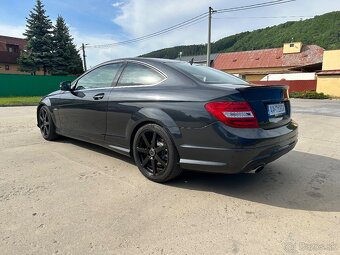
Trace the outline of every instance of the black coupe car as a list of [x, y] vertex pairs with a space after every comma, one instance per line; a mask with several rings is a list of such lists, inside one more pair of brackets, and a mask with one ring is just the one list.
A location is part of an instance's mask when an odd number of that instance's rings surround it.
[[37, 121], [43, 137], [47, 140], [54, 140], [60, 135], [69, 137], [100, 145], [125, 155], [133, 157], [141, 173], [152, 181], [165, 182], [179, 175], [182, 169], [227, 173], [236, 173], [262, 170], [264, 165], [278, 158], [294, 148], [297, 142], [297, 124], [292, 120], [287, 86], [256, 86], [234, 76], [208, 67], [198, 66], [179, 61], [163, 59], [130, 58], [106, 62], [89, 70], [74, 81], [61, 83], [60, 90], [43, 97], [37, 109]]

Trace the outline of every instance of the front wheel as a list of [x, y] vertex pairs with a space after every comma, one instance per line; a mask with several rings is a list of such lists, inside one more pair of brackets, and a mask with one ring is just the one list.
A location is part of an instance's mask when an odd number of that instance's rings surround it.
[[42, 106], [39, 111], [38, 116], [38, 125], [40, 129], [42, 135], [44, 139], [51, 141], [56, 139], [58, 136], [56, 132], [55, 124], [54, 123], [50, 113], [49, 112], [46, 106]]
[[178, 176], [181, 172], [179, 165], [179, 157], [176, 149], [168, 133], [161, 127], [155, 124], [147, 124], [138, 130], [135, 136], [133, 144], [133, 154], [136, 164], [143, 175], [149, 179], [156, 182], [166, 182]]

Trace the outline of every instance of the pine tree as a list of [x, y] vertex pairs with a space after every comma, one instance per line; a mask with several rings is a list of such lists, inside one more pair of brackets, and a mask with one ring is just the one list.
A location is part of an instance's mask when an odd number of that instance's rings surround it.
[[20, 70], [34, 73], [42, 68], [45, 76], [52, 65], [51, 61], [52, 57], [52, 23], [47, 15], [41, 0], [36, 0], [36, 4], [32, 11], [31, 10], [28, 19], [27, 17], [26, 31], [24, 34], [28, 42], [26, 51], [19, 57]]
[[68, 28], [64, 20], [60, 15], [57, 19], [56, 24], [53, 30], [53, 49], [54, 47], [53, 56], [53, 66], [50, 72], [54, 75], [81, 74], [83, 71], [82, 62], [78, 52], [71, 36]]
[[74, 44], [72, 44], [71, 47], [70, 51], [71, 61], [69, 67], [69, 74], [78, 75], [83, 73], [84, 72], [82, 60]]
[[19, 65], [20, 65], [19, 70], [24, 72], [28, 72], [35, 75], [35, 74], [38, 69], [33, 59], [30, 54], [26, 51], [24, 51], [20, 54], [19, 61], [18, 59]]

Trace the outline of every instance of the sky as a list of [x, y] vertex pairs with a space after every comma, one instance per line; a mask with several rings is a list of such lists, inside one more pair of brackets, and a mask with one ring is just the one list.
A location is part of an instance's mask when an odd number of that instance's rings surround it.
[[[64, 18], [78, 47], [83, 43], [91, 45], [99, 45], [119, 42], [150, 34], [169, 27], [208, 11], [210, 5], [214, 10], [240, 6], [269, 1], [267, 0], [166, 0], [42, 0], [47, 14], [53, 22], [59, 14]], [[224, 37], [242, 32], [279, 24], [284, 22], [309, 18], [329, 12], [340, 10], [340, 0], [297, 0], [296, 1], [279, 5], [244, 11], [218, 14], [213, 14], [212, 25], [212, 42]], [[104, 61], [124, 57], [133, 57], [158, 49], [180, 45], [207, 43], [208, 18], [194, 24], [151, 39], [136, 43], [106, 48], [86, 48], [87, 61], [89, 68]], [[23, 37], [22, 33], [25, 32], [26, 18], [35, 4], [35, 0], [13, 0], [9, 1], [2, 1], [0, 11], [0, 35]]]

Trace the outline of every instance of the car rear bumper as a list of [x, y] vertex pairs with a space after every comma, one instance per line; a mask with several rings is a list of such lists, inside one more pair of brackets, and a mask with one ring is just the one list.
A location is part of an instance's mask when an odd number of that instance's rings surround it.
[[298, 127], [296, 123], [292, 121], [287, 124], [278, 128], [268, 130], [262, 129], [237, 129], [229, 127], [219, 122], [216, 122], [203, 128], [197, 129], [182, 129], [182, 137], [177, 145], [180, 157], [180, 166], [184, 169], [188, 169], [201, 171], [225, 173], [233, 173], [248, 172], [259, 167], [275, 160], [288, 152], [294, 148], [297, 142]]

